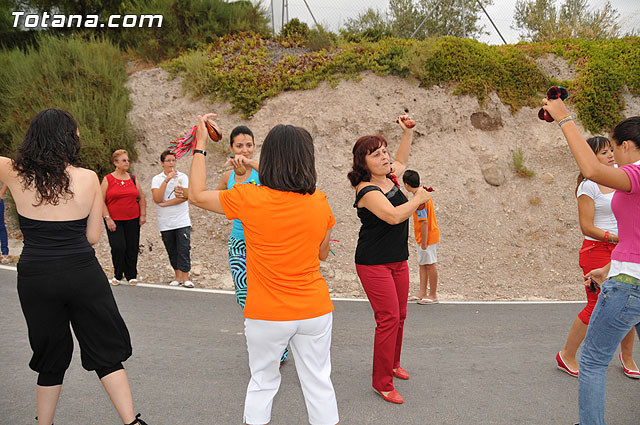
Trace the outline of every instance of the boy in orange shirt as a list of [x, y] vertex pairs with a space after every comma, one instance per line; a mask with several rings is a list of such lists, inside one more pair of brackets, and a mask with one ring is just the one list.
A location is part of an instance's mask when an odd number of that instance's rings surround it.
[[[422, 305], [438, 303], [436, 292], [437, 288], [438, 274], [436, 266], [437, 260], [437, 245], [440, 239], [440, 234], [435, 215], [433, 200], [429, 198], [429, 201], [413, 213], [414, 223], [414, 230], [416, 241], [418, 245], [417, 251], [420, 275], [420, 286], [419, 293], [410, 297], [408, 301], [417, 301], [417, 303]], [[415, 170], [406, 170], [402, 176], [405, 189], [413, 194], [420, 186], [420, 176]]]

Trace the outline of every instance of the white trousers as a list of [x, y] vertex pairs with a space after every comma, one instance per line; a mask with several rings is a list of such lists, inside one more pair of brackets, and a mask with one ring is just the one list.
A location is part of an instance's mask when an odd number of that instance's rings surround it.
[[251, 376], [246, 395], [243, 421], [247, 424], [266, 424], [270, 422], [273, 399], [279, 388], [281, 380], [279, 361], [284, 350], [289, 343], [292, 351], [298, 376], [300, 381], [308, 413], [309, 423], [313, 425], [336, 425], [339, 421], [336, 397], [330, 377], [331, 371], [330, 351], [332, 326], [332, 312], [322, 316], [310, 319], [291, 321], [272, 321], [245, 319], [245, 333], [247, 344]]

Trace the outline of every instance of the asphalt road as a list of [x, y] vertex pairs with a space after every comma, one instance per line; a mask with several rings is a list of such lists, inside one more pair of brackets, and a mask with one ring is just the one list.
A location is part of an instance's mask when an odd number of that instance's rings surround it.
[[[385, 402], [371, 390], [372, 345], [375, 324], [369, 302], [335, 301], [332, 353], [333, 380], [338, 400], [341, 424], [470, 424], [537, 424], [544, 425], [577, 423], [577, 380], [557, 370], [554, 356], [563, 345], [570, 326], [582, 305], [573, 303], [529, 304], [443, 304], [427, 306], [409, 305], [405, 334], [402, 364], [413, 375], [409, 381], [396, 380], [396, 387], [406, 400], [402, 406]], [[120, 286], [112, 289], [132, 337], [134, 354], [125, 364], [132, 386], [135, 408], [150, 425], [196, 424], [241, 424], [245, 389], [249, 378], [241, 312], [232, 295], [142, 286], [136, 287]], [[27, 368], [31, 353], [28, 343], [26, 327], [17, 296], [15, 271], [3, 267], [0, 271], [0, 378], [0, 425], [34, 425], [36, 373]], [[82, 370], [77, 342], [73, 362], [67, 374], [56, 416], [56, 424], [120, 424], [119, 420], [95, 374]], [[640, 382], [623, 376], [616, 354], [608, 372], [607, 425], [635, 425], [640, 423]], [[272, 425], [296, 425], [307, 423], [307, 415], [292, 358], [282, 369], [282, 384], [274, 402]], [[640, 361], [640, 351], [636, 340], [635, 358]]]

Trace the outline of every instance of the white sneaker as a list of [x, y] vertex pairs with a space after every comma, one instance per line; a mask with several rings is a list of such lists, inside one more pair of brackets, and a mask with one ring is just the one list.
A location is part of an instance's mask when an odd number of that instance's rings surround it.
[[116, 286], [120, 285], [120, 281], [114, 277], [110, 279], [110, 283], [114, 286]]
[[194, 283], [192, 281], [188, 280], [184, 282], [184, 286], [188, 288], [194, 288]]
[[132, 278], [134, 279], [130, 279], [128, 283], [130, 284], [128, 285], [133, 285], [133, 286], [137, 285], [138, 281], [136, 278]]
[[172, 281], [168, 284], [171, 286], [179, 286], [180, 284], [181, 283], [175, 280]]

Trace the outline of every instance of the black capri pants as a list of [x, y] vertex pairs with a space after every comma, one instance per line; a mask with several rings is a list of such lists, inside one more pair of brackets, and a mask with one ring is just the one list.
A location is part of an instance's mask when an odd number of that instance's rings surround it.
[[18, 293], [23, 313], [27, 323], [29, 339], [33, 354], [29, 367], [39, 373], [37, 385], [52, 386], [61, 384], [72, 357], [73, 347], [70, 324], [80, 345], [82, 366], [87, 370], [94, 370], [100, 378], [123, 368], [121, 363], [131, 356], [132, 351], [129, 332], [118, 310], [109, 282], [93, 251], [51, 260], [21, 260], [18, 264]]
[[179, 270], [183, 272], [189, 272], [191, 268], [190, 253], [190, 242], [191, 226], [165, 231], [161, 231], [161, 237], [167, 252], [171, 265], [174, 270]]

